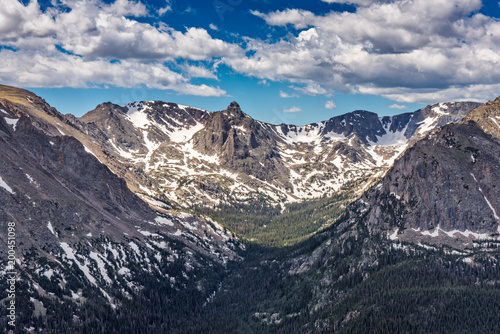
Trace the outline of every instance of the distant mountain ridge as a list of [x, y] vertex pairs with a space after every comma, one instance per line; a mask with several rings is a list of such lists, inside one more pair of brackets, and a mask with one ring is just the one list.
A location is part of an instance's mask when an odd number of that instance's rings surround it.
[[274, 206], [333, 194], [348, 183], [361, 182], [361, 188], [390, 166], [394, 160], [411, 142], [431, 129], [451, 121], [457, 121], [480, 104], [469, 102], [436, 104], [414, 112], [388, 117], [380, 117], [368, 111], [358, 111], [334, 117], [327, 121], [300, 126], [282, 124], [274, 125], [258, 121], [245, 114], [235, 101], [227, 109], [217, 112], [210, 112], [196, 108], [158, 101], [144, 101], [121, 106], [105, 103], [78, 119], [70, 117], [70, 124], [88, 136], [90, 142], [99, 145], [88, 148], [101, 159], [112, 157], [107, 163], [113, 165], [115, 173], [125, 178], [133, 190], [177, 206], [218, 206], [222, 199], [225, 203], [262, 202]]

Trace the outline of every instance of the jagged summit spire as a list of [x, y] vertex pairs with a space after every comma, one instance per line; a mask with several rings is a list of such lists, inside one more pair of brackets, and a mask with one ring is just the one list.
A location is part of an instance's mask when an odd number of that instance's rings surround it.
[[230, 105], [222, 112], [225, 114], [230, 116], [231, 118], [236, 117], [241, 119], [247, 116], [242, 110], [239, 104], [235, 101], [234, 101], [230, 103]]
[[236, 108], [241, 109], [239, 105], [236, 101], [232, 101], [229, 106], [228, 109], [231, 108]]

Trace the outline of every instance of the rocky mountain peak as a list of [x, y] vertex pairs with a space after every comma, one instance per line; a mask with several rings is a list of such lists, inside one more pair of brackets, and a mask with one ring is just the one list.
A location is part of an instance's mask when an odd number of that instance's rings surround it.
[[[77, 138], [102, 161], [112, 167], [114, 173], [126, 179], [129, 187], [135, 191], [178, 203], [217, 205], [221, 192], [227, 193], [227, 200], [253, 199], [254, 193], [269, 195], [266, 203], [292, 202], [304, 198], [315, 198], [334, 193], [346, 183], [360, 179], [367, 180], [376, 173], [383, 172], [408, 145], [409, 137], [404, 134], [410, 123], [433, 129], [432, 124], [426, 124], [425, 119], [415, 120], [415, 112], [381, 118], [375, 113], [364, 110], [358, 110], [323, 121], [302, 126], [287, 124], [273, 125], [258, 121], [245, 114], [238, 103], [233, 101], [223, 110], [215, 112], [169, 102], [157, 101], [140, 101], [121, 106], [109, 102], [98, 105], [95, 109], [79, 119], [66, 116], [53, 134], [59, 133], [58, 129]], [[206, 196], [207, 188], [215, 193]], [[428, 114], [432, 113], [433, 106], [428, 106]]]
[[229, 106], [228, 109], [238, 109], [242, 110], [241, 109], [239, 105], [236, 101], [232, 101]]
[[328, 133], [342, 134], [343, 136], [348, 137], [354, 134], [362, 140], [367, 145], [369, 140], [376, 143], [377, 139], [376, 136], [385, 134], [385, 131], [380, 122], [377, 114], [375, 113], [363, 110], [357, 110], [352, 112], [330, 118], [329, 120], [325, 122], [325, 126], [322, 131], [322, 135], [328, 135]]
[[244, 113], [241, 108], [237, 102], [234, 101], [230, 103], [230, 104], [226, 109], [221, 112], [221, 113], [225, 116], [230, 120], [234, 120], [236, 121], [241, 120], [245, 118], [251, 118], [251, 117]]
[[127, 108], [114, 104], [110, 102], [107, 102], [97, 105], [95, 109], [87, 113], [80, 118], [80, 121], [85, 122], [83, 123], [99, 122], [110, 118], [115, 119], [122, 115], [127, 113]]
[[500, 96], [493, 101], [489, 101], [470, 112], [461, 122], [466, 123], [472, 121], [478, 124], [485, 132], [494, 136], [500, 139]]
[[233, 101], [225, 110], [219, 111], [211, 114], [203, 129], [194, 136], [194, 147], [201, 152], [210, 155], [222, 150], [226, 151], [224, 155], [227, 157], [231, 156], [235, 151], [243, 150], [240, 155], [243, 156], [248, 156], [248, 149], [258, 146], [255, 141], [256, 133], [260, 128], [260, 124], [242, 111], [238, 103]]

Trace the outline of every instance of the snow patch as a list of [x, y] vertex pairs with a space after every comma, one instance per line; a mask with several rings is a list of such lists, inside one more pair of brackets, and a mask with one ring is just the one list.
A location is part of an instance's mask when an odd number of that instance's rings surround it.
[[398, 238], [397, 233], [398, 235], [398, 228], [396, 228], [394, 232], [390, 235], [389, 234], [389, 239], [394, 241], [395, 240], [399, 239]]
[[421, 135], [426, 133], [430, 131], [434, 128], [437, 121], [439, 117], [437, 116], [433, 118], [428, 117], [425, 120], [418, 123], [416, 124], [420, 125], [416, 134]]
[[332, 131], [325, 134], [323, 134], [323, 130], [325, 127], [325, 122], [321, 122], [319, 123], [306, 125], [304, 126], [288, 126], [288, 131], [285, 136], [280, 126], [274, 126], [273, 129], [287, 144], [291, 145], [295, 145], [303, 143], [311, 144], [315, 146], [315, 153], [321, 153], [321, 145], [323, 141], [344, 141], [348, 139], [341, 133], [339, 134]]
[[160, 253], [156, 253], [154, 256], [157, 260], [160, 264], [161, 263], [162, 257]]
[[442, 231], [447, 235], [450, 237], [455, 237], [453, 236], [457, 233], [459, 233], [468, 238], [473, 237], [480, 240], [484, 240], [489, 238], [489, 234], [487, 233], [476, 233], [468, 230], [462, 231], [457, 230], [449, 231], [448, 232], [443, 230], [440, 231]]
[[164, 217], [158, 216], [155, 218], [155, 222], [160, 225], [163, 225], [174, 226], [174, 223], [169, 219]]
[[169, 136], [171, 141], [178, 143], [186, 142], [190, 140], [193, 136], [193, 135], [205, 127], [200, 122], [195, 125], [187, 128], [184, 128], [171, 132]]
[[[184, 163], [187, 167], [188, 166], [187, 159], [189, 158], [194, 159], [192, 158], [197, 159], [203, 162], [205, 162], [213, 164], [219, 164], [219, 157], [216, 155], [211, 156], [205, 155], [195, 150], [192, 142], [188, 142], [180, 149], [184, 152], [185, 156]], [[193, 174], [197, 174], [195, 170]]]
[[125, 151], [117, 146], [113, 141], [115, 141], [112, 139], [108, 141], [117, 153], [124, 158], [128, 159], [132, 159], [135, 157], [129, 152]]
[[166, 203], [162, 201], [158, 200], [157, 200], [148, 196], [141, 194], [136, 194], [142, 199], [152, 205], [158, 207], [162, 208], [166, 208], [171, 207]]
[[246, 133], [247, 131], [247, 129], [242, 126], [234, 126], [232, 127], [242, 132]]
[[148, 114], [144, 112], [143, 104], [142, 103], [138, 103], [136, 104], [131, 104], [124, 106], [128, 109], [127, 113], [127, 117], [136, 128], [145, 128], [149, 125], [151, 125], [151, 123], [149, 119], [148, 118]]
[[123, 267], [119, 269], [118, 272], [121, 275], [126, 276], [130, 275], [130, 270], [127, 268]]
[[8, 124], [12, 126], [15, 132], [17, 123], [19, 120], [20, 119], [15, 119], [4, 117], [4, 118], [7, 123]]
[[50, 280], [54, 273], [53, 269], [49, 269], [42, 274]]
[[[84, 150], [88, 153], [92, 155], [96, 158], [97, 158], [98, 161], [102, 163], [102, 162], [88, 147], [84, 145]], [[51, 144], [53, 145], [52, 141]]]
[[384, 127], [386, 134], [385, 134], [381, 136], [376, 135], [377, 139], [376, 143], [374, 143], [369, 141], [370, 145], [376, 144], [374, 145], [391, 146], [395, 146], [406, 145], [408, 141], [408, 140], [405, 135], [406, 130], [408, 126], [409, 122], [408, 123], [404, 129], [400, 131], [396, 131], [394, 132], [390, 131], [390, 124], [393, 124], [391, 123], [387, 123]]
[[198, 222], [194, 221], [192, 225], [189, 223], [184, 221], [180, 221], [181, 224], [185, 227], [190, 230], [198, 230], [197, 225], [198, 227]]
[[174, 236], [181, 236], [182, 234], [182, 232], [178, 229], [177, 228], [176, 232], [172, 233], [168, 233]]
[[140, 256], [141, 254], [140, 255], [140, 250], [138, 246], [133, 242], [132, 241], [130, 242], [129, 243], [130, 246], [136, 254]]
[[56, 234], [50, 221], [49, 221], [47, 225], [47, 227], [53, 235], [57, 237], [57, 234]]
[[434, 230], [433, 232], [428, 231], [424, 231], [420, 232], [420, 229], [413, 229], [414, 231], [419, 232], [423, 235], [427, 235], [431, 237], [435, 237], [439, 236], [439, 232], [441, 232], [445, 234], [449, 237], [455, 237], [455, 234], [459, 233], [468, 238], [473, 237], [479, 240], [484, 240], [489, 238], [489, 234], [487, 233], [479, 233], [473, 232], [469, 230], [462, 231], [458, 230], [446, 231], [444, 230], [438, 225]]
[[33, 185], [33, 183], [37, 185], [37, 183], [29, 174], [25, 173], [25, 174], [28, 179], [31, 185], [32, 183]]
[[[497, 121], [497, 120], [492, 117], [489, 118], [499, 127], [500, 127], [500, 125]], [[499, 116], [498, 116], [495, 117], [498, 119], [500, 118]]]
[[5, 183], [5, 182], [2, 178], [1, 176], [0, 178], [0, 187], [3, 188], [9, 192], [9, 193], [14, 194], [14, 193], [11, 187]]
[[160, 237], [160, 235], [158, 234], [143, 230], [140, 230], [139, 228], [138, 232], [147, 237]]
[[422, 231], [421, 234], [423, 235], [427, 235], [434, 238], [434, 237], [438, 237], [439, 235], [439, 225], [437, 228], [436, 227], [432, 233], [429, 231]]
[[92, 284], [97, 286], [95, 278], [90, 274], [90, 271], [88, 267], [85, 263], [81, 264], [76, 258], [75, 253], [71, 247], [65, 242], [61, 242], [60, 245], [66, 254], [67, 259], [72, 260], [76, 263], [79, 268], [84, 274], [85, 276]]
[[107, 283], [112, 284], [112, 282], [107, 273], [104, 262], [103, 261], [100, 257], [100, 254], [94, 252], [90, 252], [89, 256], [96, 261], [98, 267], [103, 278]]
[[394, 196], [397, 200], [401, 200], [401, 196], [400, 196], [393, 192], [390, 192], [390, 195]]
[[206, 110], [199, 108], [185, 105], [179, 104], [176, 105], [180, 108], [179, 109], [185, 110], [188, 109], [193, 109], [202, 111], [206, 111]]
[[105, 249], [110, 251], [113, 255], [113, 256], [116, 260], [120, 259], [120, 258], [119, 254], [117, 250], [113, 248], [112, 244], [108, 242], [108, 244], [106, 244]]
[[[485, 195], [483, 191], [479, 185], [478, 186], [479, 190], [482, 194], [486, 202], [493, 213], [495, 219], [500, 222], [500, 218], [497, 213], [495, 209], [491, 203]], [[475, 176], [471, 173], [469, 174], [472, 176], [476, 183], [477, 183], [477, 180]]]
[[439, 103], [438, 105], [433, 107], [432, 110], [434, 113], [442, 115], [450, 115], [450, 113], [444, 111], [448, 109], [448, 106], [444, 103]]

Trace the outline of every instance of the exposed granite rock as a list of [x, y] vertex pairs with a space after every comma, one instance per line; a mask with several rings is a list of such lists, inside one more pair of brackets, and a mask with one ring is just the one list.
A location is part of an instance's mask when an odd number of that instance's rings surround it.
[[387, 173], [381, 182], [370, 189], [357, 201], [348, 208], [348, 216], [352, 219], [364, 219], [371, 234], [384, 234], [391, 235], [393, 240], [410, 240], [417, 242], [424, 239], [428, 242], [442, 244], [455, 244], [454, 239], [466, 236], [475, 240], [491, 238], [495, 239], [498, 235], [500, 223], [498, 216], [500, 205], [500, 143], [487, 134], [474, 122], [447, 125], [419, 141], [402, 156]]

